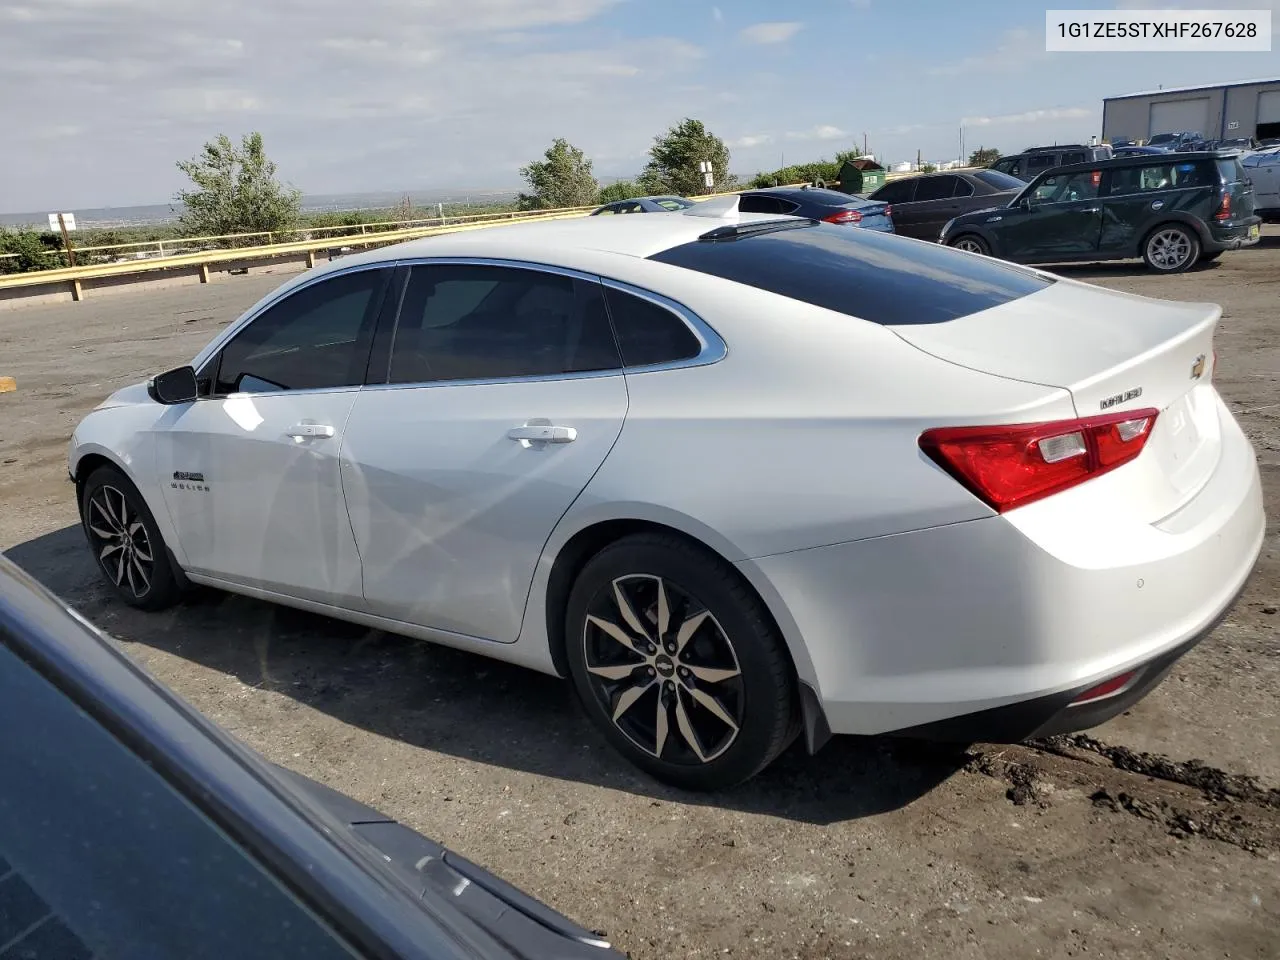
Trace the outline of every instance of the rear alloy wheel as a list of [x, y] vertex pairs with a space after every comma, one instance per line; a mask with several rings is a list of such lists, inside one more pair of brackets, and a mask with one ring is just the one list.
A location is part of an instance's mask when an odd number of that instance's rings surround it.
[[762, 605], [732, 568], [711, 554], [674, 536], [646, 534], [627, 538], [604, 549], [586, 565], [573, 588], [568, 604], [567, 649], [574, 685], [587, 710], [612, 744], [630, 760], [658, 779], [685, 789], [714, 790], [730, 787], [755, 775], [777, 756], [793, 738], [794, 681], [782, 642]]
[[178, 599], [180, 589], [168, 560], [167, 552], [152, 515], [128, 478], [116, 468], [105, 466], [93, 471], [83, 487], [80, 506], [83, 528], [99, 567], [119, 597], [126, 603], [143, 609], [156, 610], [169, 606]]
[[1190, 228], [1175, 224], [1166, 224], [1158, 227], [1149, 234], [1143, 248], [1144, 260], [1150, 269], [1163, 273], [1172, 273], [1183, 272], [1195, 264], [1200, 256], [1201, 245], [1199, 239]]
[[973, 234], [965, 234], [956, 238], [949, 243], [949, 246], [961, 251], [983, 255], [989, 255], [989, 248], [985, 241]]

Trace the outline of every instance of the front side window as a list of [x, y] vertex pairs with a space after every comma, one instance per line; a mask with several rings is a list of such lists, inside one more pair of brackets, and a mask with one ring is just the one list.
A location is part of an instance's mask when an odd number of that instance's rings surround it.
[[264, 311], [222, 349], [213, 392], [219, 394], [337, 388], [358, 385], [363, 382], [376, 315], [389, 271], [384, 269], [359, 270], [308, 285]]
[[1048, 176], [1034, 188], [1029, 199], [1035, 204], [1061, 203], [1092, 199], [1098, 195], [1100, 179], [1100, 171], [1082, 171], [1077, 173]]
[[952, 197], [960, 178], [951, 175], [924, 177], [918, 185], [914, 199], [919, 202], [947, 199]]
[[621, 364], [599, 283], [534, 269], [462, 264], [428, 264], [413, 267], [402, 300], [391, 350], [389, 382], [400, 384], [535, 377], [618, 369]]
[[1014, 158], [999, 161], [993, 165], [992, 169], [998, 172], [1002, 172], [1016, 177], [1021, 175], [1022, 171], [1022, 160]]

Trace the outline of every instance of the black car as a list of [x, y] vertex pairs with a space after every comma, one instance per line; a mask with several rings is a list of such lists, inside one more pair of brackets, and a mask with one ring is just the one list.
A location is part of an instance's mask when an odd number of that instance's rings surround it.
[[1189, 143], [1205, 140], [1203, 133], [1192, 131], [1179, 131], [1175, 132], [1156, 133], [1147, 142], [1147, 146], [1156, 146], [1171, 152], [1175, 151]]
[[746, 191], [739, 193], [738, 210], [745, 213], [763, 213], [792, 215], [842, 225], [854, 226], [884, 232], [895, 232], [889, 205], [854, 195], [817, 187], [778, 187]]
[[212, 724], [133, 663], [110, 641], [9, 561], [0, 556], [0, 924], [0, 957], [30, 960], [178, 960], [351, 960], [355, 958], [450, 960], [621, 957], [598, 935], [580, 927], [467, 860], [379, 813], [306, 778], [275, 767]]
[[1255, 195], [1236, 152], [1123, 158], [1058, 168], [1039, 175], [1006, 207], [967, 214], [950, 222], [942, 229], [941, 242], [961, 249], [1023, 263], [1046, 263], [1143, 258], [1151, 269], [1165, 273], [1181, 272], [1201, 260], [1213, 260], [1224, 251], [1258, 243], [1261, 219], [1255, 214]]
[[868, 196], [870, 200], [891, 204], [895, 233], [922, 240], [936, 241], [942, 226], [950, 219], [970, 211], [1006, 205], [1026, 184], [1012, 176], [992, 170], [981, 170], [919, 175], [889, 182]]
[[1031, 147], [1019, 154], [1001, 157], [991, 165], [990, 169], [1012, 176], [1024, 182], [1029, 182], [1042, 172], [1059, 166], [1110, 159], [1113, 155], [1112, 147], [1106, 144], [1096, 145], [1071, 144], [1046, 147]]

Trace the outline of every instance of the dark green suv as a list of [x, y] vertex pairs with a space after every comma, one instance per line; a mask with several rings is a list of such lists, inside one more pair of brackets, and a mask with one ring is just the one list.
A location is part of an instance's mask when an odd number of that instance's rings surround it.
[[1142, 258], [1151, 269], [1164, 273], [1182, 272], [1199, 261], [1213, 260], [1223, 252], [1259, 242], [1261, 218], [1255, 215], [1253, 191], [1236, 151], [1221, 151], [1128, 157], [1062, 166], [1041, 173], [1006, 206], [968, 213], [949, 221], [938, 239], [949, 246], [1021, 263], [1050, 263]]

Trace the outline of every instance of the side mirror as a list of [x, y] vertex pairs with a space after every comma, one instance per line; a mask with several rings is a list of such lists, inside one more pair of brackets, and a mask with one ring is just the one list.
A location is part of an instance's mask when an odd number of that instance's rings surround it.
[[187, 365], [157, 375], [148, 382], [147, 391], [152, 400], [165, 405], [175, 405], [194, 401], [198, 395], [198, 387], [194, 369]]

